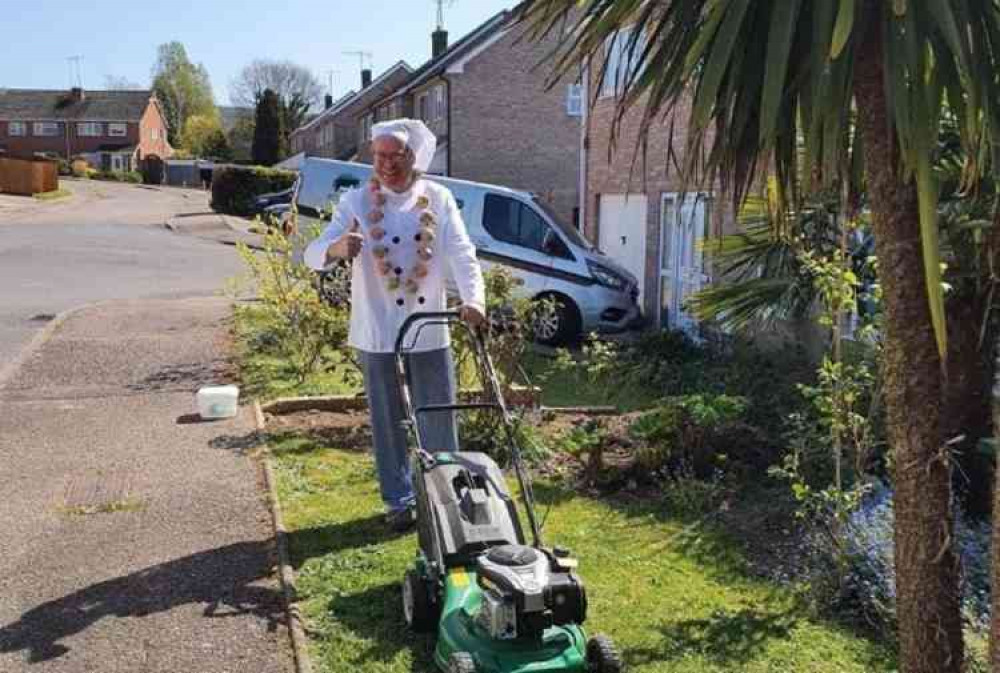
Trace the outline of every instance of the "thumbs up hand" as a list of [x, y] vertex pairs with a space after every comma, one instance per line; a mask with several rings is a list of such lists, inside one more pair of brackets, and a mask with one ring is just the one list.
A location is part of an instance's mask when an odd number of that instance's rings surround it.
[[352, 259], [359, 254], [363, 246], [364, 238], [360, 231], [360, 222], [355, 217], [349, 230], [328, 247], [327, 258], [333, 258]]

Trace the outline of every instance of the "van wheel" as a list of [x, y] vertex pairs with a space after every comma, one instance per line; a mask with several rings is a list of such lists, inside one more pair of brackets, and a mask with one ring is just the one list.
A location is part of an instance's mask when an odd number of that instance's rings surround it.
[[579, 337], [581, 326], [581, 319], [577, 308], [572, 301], [561, 296], [555, 295], [545, 295], [539, 298], [551, 300], [553, 307], [551, 312], [545, 311], [536, 321], [534, 329], [535, 339], [538, 343], [550, 346], [558, 346], [570, 343]]

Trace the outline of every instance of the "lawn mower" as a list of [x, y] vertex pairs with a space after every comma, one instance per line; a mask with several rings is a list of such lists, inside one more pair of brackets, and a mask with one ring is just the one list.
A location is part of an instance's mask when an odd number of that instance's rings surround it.
[[[403, 581], [403, 611], [408, 626], [416, 632], [437, 633], [434, 661], [444, 673], [621, 673], [622, 663], [611, 639], [598, 634], [588, 640], [582, 626], [588, 610], [585, 587], [575, 572], [578, 563], [565, 548], [543, 546], [530, 481], [482, 331], [469, 328], [454, 311], [415, 313], [402, 324], [395, 346], [397, 375], [406, 415], [405, 425], [413, 440], [410, 451], [416, 504], [416, 525], [419, 546], [414, 566], [406, 571]], [[482, 401], [413, 407], [407, 371], [408, 334], [416, 327], [413, 344], [427, 325], [458, 325], [469, 333], [483, 392]], [[510, 454], [530, 528], [531, 544], [526, 543], [517, 509], [500, 468], [490, 456], [480, 452], [440, 452], [423, 444], [418, 418], [422, 413], [471, 411], [497, 414]]]

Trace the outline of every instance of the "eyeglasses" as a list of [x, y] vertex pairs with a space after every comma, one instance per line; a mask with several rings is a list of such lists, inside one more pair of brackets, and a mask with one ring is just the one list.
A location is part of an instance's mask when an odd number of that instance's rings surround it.
[[404, 151], [397, 152], [390, 153], [374, 152], [374, 158], [378, 161], [384, 162], [399, 163], [404, 162], [408, 154]]

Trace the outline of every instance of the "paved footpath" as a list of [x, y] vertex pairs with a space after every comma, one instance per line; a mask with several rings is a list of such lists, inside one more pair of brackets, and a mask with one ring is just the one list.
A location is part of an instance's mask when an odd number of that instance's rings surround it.
[[212, 298], [117, 302], [87, 308], [71, 315], [0, 387], [0, 672], [87, 673], [287, 673], [293, 668], [280, 591], [274, 571], [276, 558], [268, 511], [257, 464], [245, 452], [253, 443], [253, 422], [249, 407], [236, 419], [206, 423], [197, 421], [193, 392], [202, 384], [226, 379], [228, 300]]

